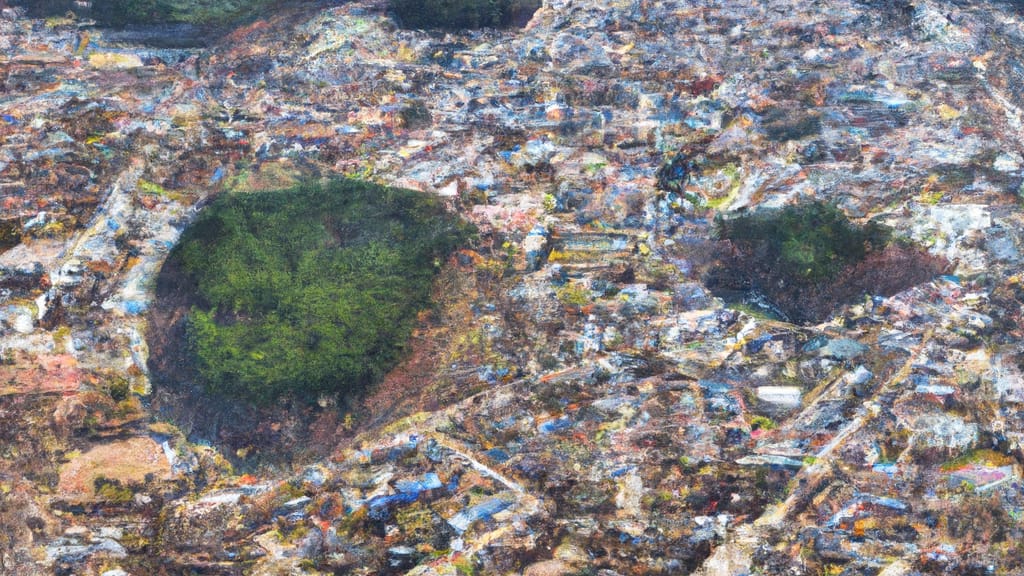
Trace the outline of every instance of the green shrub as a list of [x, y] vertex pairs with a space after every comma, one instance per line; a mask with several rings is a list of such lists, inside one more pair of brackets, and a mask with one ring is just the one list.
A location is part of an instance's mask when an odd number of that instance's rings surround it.
[[751, 418], [750, 423], [751, 428], [756, 430], [757, 429], [768, 431], [776, 429], [777, 425], [771, 418], [759, 415]]
[[210, 390], [265, 404], [287, 393], [313, 400], [318, 394], [360, 391], [376, 381], [398, 362], [418, 311], [428, 306], [433, 278], [444, 258], [471, 233], [468, 226], [446, 212], [438, 200], [420, 193], [345, 179], [322, 185], [306, 185], [290, 190], [220, 196], [185, 233], [170, 257], [195, 287], [197, 296], [186, 323], [189, 353], [204, 385]]
[[762, 127], [770, 139], [777, 141], [797, 140], [820, 133], [822, 128], [821, 118], [817, 113], [787, 106], [769, 109], [763, 116]]
[[0, 252], [17, 245], [21, 240], [21, 226], [18, 219], [13, 218], [0, 221]]
[[399, 19], [402, 27], [422, 29], [436, 28], [453, 30], [486, 27], [504, 27], [514, 25], [523, 26], [541, 5], [540, 0], [390, 0], [390, 7]]
[[576, 283], [568, 283], [561, 287], [556, 293], [558, 300], [562, 303], [566, 305], [579, 307], [587, 305], [591, 302], [591, 292], [585, 287]]
[[121, 402], [129, 398], [131, 394], [131, 386], [129, 381], [123, 377], [116, 377], [107, 384], [107, 392], [114, 401]]
[[107, 478], [103, 476], [98, 476], [94, 478], [93, 484], [96, 495], [101, 499], [112, 504], [125, 504], [131, 501], [134, 497], [134, 493], [131, 488], [122, 484], [119, 480]]

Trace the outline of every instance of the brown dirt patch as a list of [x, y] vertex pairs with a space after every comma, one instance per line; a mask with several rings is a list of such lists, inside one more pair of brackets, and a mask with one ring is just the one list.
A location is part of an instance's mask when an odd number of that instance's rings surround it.
[[130, 439], [97, 446], [76, 457], [61, 467], [58, 488], [59, 492], [66, 498], [89, 500], [95, 497], [94, 480], [100, 476], [120, 481], [123, 485], [144, 484], [151, 473], [156, 480], [169, 479], [171, 475], [171, 468], [161, 446], [148, 437], [138, 437]]
[[33, 357], [16, 357], [14, 364], [0, 365], [0, 396], [19, 394], [72, 393], [78, 391], [83, 376], [77, 365], [77, 360], [72, 356], [64, 354], [57, 355], [41, 355]]

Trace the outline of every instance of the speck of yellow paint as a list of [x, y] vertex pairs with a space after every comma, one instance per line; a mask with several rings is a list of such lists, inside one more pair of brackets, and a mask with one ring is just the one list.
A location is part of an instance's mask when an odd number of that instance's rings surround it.
[[942, 104], [937, 107], [937, 111], [939, 115], [943, 120], [948, 121], [954, 120], [960, 117], [962, 113], [958, 110], [946, 104]]

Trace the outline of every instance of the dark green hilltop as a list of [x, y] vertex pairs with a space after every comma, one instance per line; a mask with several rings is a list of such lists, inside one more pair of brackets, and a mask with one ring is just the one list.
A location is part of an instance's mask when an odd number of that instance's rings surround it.
[[[138, 25], [186, 24], [207, 27], [226, 26], [266, 16], [284, 5], [299, 3], [303, 0], [95, 0], [86, 8], [70, 0], [14, 0], [12, 4], [23, 6], [34, 16], [62, 15], [69, 12], [75, 12], [95, 20], [100, 26], [119, 27]], [[408, 28], [465, 29], [469, 28], [523, 26], [541, 5], [540, 0], [389, 0], [388, 9], [397, 16], [401, 25]]]
[[774, 209], [764, 209], [728, 218], [719, 217], [715, 219], [714, 236], [729, 246], [726, 252], [705, 278], [706, 285], [729, 301], [742, 300], [752, 303], [772, 315], [801, 324], [823, 322], [843, 305], [860, 301], [867, 295], [890, 295], [926, 281], [949, 265], [943, 258], [933, 256], [904, 238], [896, 238], [888, 227], [874, 221], [860, 225], [849, 220], [842, 210], [834, 204], [813, 201]]
[[195, 291], [186, 325], [187, 353], [203, 385], [211, 392], [265, 404], [285, 395], [314, 401], [319, 395], [358, 392], [375, 382], [399, 361], [418, 312], [430, 305], [433, 278], [448, 255], [473, 234], [470, 226], [447, 212], [438, 199], [415, 191], [385, 187], [354, 180], [340, 180], [277, 191], [223, 195], [210, 204], [184, 233], [168, 261], [183, 272], [185, 282]]

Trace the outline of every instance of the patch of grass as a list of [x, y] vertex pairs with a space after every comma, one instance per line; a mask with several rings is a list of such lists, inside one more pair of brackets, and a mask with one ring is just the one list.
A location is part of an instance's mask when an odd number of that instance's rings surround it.
[[557, 291], [556, 295], [558, 299], [562, 304], [578, 307], [588, 305], [591, 301], [591, 295], [590, 290], [578, 283], [567, 283]]
[[470, 227], [446, 212], [438, 199], [410, 190], [390, 188], [352, 180], [342, 180], [279, 191], [223, 195], [211, 204], [185, 233], [170, 257], [195, 288], [195, 301], [186, 324], [189, 353], [207, 390], [265, 404], [287, 394], [313, 401], [319, 394], [358, 392], [376, 382], [399, 361], [418, 312], [429, 304], [433, 277], [448, 254], [471, 235]]
[[1015, 464], [1015, 460], [1011, 457], [988, 449], [980, 449], [970, 451], [942, 464], [939, 468], [945, 472], [955, 471], [971, 465], [993, 466], [998, 467]]
[[134, 497], [134, 493], [132, 489], [123, 485], [120, 481], [102, 476], [97, 476], [93, 482], [97, 496], [107, 502], [114, 504], [124, 504], [130, 502]]
[[472, 576], [476, 574], [476, 569], [470, 557], [463, 556], [459, 556], [452, 561], [452, 564], [455, 568], [457, 573], [461, 576]]

